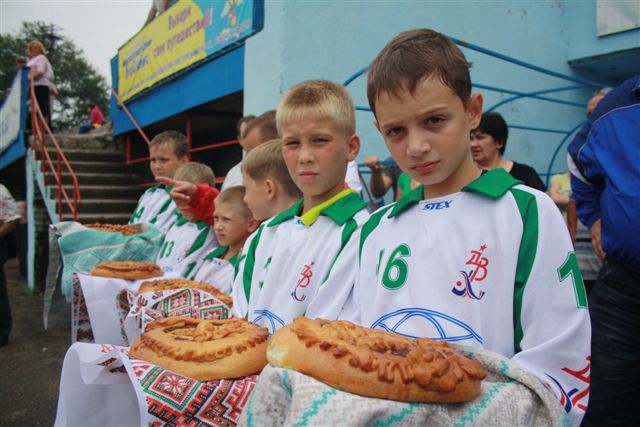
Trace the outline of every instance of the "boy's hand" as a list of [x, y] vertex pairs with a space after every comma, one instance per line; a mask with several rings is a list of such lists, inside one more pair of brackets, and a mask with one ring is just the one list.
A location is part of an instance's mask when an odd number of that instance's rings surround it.
[[601, 220], [599, 219], [592, 224], [590, 231], [592, 242], [593, 247], [596, 254], [600, 259], [604, 259], [606, 256], [606, 254], [602, 247], [601, 236]]
[[382, 166], [378, 164], [380, 160], [378, 156], [372, 155], [365, 158], [364, 163], [367, 167], [368, 167], [373, 171], [379, 171], [383, 169], [383, 166]]
[[197, 186], [191, 182], [183, 181], [177, 181], [169, 178], [163, 177], [155, 177], [156, 181], [172, 187], [170, 194], [174, 201], [177, 207], [183, 209], [187, 207], [191, 201], [193, 195], [195, 195], [197, 190]]

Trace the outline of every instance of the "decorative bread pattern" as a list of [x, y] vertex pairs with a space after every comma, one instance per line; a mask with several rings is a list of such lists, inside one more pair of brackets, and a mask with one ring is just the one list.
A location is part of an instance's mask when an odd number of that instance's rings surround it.
[[164, 274], [162, 270], [158, 265], [149, 262], [133, 261], [108, 261], [97, 265], [90, 272], [91, 275], [99, 277], [117, 278], [129, 280], [134, 280], [147, 279], [155, 277], [159, 277]]
[[206, 283], [183, 279], [162, 279], [158, 280], [143, 282], [139, 288], [138, 293], [182, 289], [192, 288], [195, 289], [199, 289], [211, 294], [229, 307], [232, 307], [232, 299], [230, 296], [219, 291], [213, 286]]
[[293, 369], [341, 390], [365, 396], [410, 402], [461, 402], [475, 399], [480, 393], [480, 381], [487, 375], [480, 364], [448, 346], [446, 342], [437, 342], [427, 338], [410, 339], [389, 332], [365, 328], [346, 321], [331, 321], [298, 317], [293, 323], [277, 331], [270, 340], [267, 356], [270, 363], [274, 366]]
[[266, 357], [268, 330], [257, 326], [243, 319], [203, 320], [179, 317], [169, 317], [148, 324], [144, 333], [134, 342], [130, 352], [132, 357], [144, 360], [188, 377], [203, 381], [239, 378], [258, 373], [263, 369], [267, 362]]
[[85, 225], [85, 227], [90, 228], [97, 231], [110, 232], [116, 232], [121, 233], [125, 235], [134, 235], [139, 234], [139, 231], [134, 227], [128, 225], [112, 224], [108, 224], [95, 223], [91, 224]]

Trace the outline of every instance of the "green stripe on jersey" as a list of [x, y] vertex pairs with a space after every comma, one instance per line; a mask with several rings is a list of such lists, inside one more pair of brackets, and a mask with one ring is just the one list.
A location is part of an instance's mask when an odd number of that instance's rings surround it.
[[510, 191], [514, 198], [518, 207], [523, 223], [523, 229], [517, 263], [514, 288], [514, 305], [513, 309], [514, 323], [514, 349], [516, 353], [521, 352], [521, 342], [523, 338], [522, 315], [522, 308], [524, 291], [534, 263], [537, 251], [539, 227], [538, 220], [538, 209], [535, 196], [527, 191], [516, 189], [511, 189]]
[[246, 300], [248, 303], [251, 291], [251, 286], [253, 271], [255, 264], [255, 253], [262, 233], [266, 223], [263, 223], [258, 229], [254, 238], [252, 239], [246, 258], [243, 271], [243, 283], [245, 294]]
[[342, 230], [341, 245], [340, 249], [337, 253], [332, 262], [330, 267], [327, 272], [323, 281], [320, 286], [322, 286], [329, 276], [337, 260], [348, 242], [349, 242], [350, 238], [357, 229], [358, 227], [357, 222], [353, 218], [349, 218], [346, 223]]
[[205, 243], [210, 232], [210, 226], [200, 228], [199, 223], [195, 225], [202, 230], [192, 245], [185, 257], [190, 255], [204, 246]]
[[366, 239], [373, 231], [379, 224], [386, 212], [390, 210], [395, 204], [390, 204], [390, 205], [372, 214], [365, 224], [363, 225], [361, 234], [359, 252], [359, 259], [361, 258], [362, 250], [364, 243]]

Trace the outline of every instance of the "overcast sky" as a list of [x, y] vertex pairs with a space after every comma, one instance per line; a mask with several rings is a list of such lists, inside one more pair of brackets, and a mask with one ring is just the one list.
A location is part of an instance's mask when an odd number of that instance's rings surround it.
[[0, 33], [15, 33], [19, 28], [22, 21], [41, 21], [55, 24], [61, 28], [61, 33], [73, 40], [76, 45], [83, 50], [87, 60], [111, 83], [110, 66], [110, 59], [117, 54], [117, 49], [136, 33], [142, 27], [151, 5], [151, 0], [140, 1], [136, 0], [0, 0]]

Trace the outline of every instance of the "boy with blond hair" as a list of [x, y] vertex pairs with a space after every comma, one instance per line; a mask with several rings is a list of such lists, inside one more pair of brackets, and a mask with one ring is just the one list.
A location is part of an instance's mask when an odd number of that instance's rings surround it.
[[470, 66], [457, 46], [442, 34], [426, 29], [403, 32], [393, 39], [378, 55], [369, 68], [367, 94], [377, 127], [393, 157], [403, 171], [422, 184], [397, 202], [375, 212], [363, 227], [360, 239], [360, 260], [354, 264], [357, 270], [353, 296], [342, 316], [371, 328], [388, 330], [410, 337], [426, 337], [485, 348], [509, 357], [538, 378], [559, 398], [573, 423], [579, 424], [587, 404], [589, 391], [590, 327], [586, 296], [572, 245], [561, 215], [548, 196], [517, 181], [501, 168], [482, 173], [475, 165], [470, 153], [470, 131], [478, 125], [482, 112], [482, 96], [471, 93]]
[[279, 138], [264, 143], [250, 152], [243, 162], [242, 169], [243, 182], [245, 183], [246, 191], [244, 199], [256, 219], [260, 221], [264, 221], [289, 208], [295, 203], [302, 198], [302, 194], [292, 179], [282, 155], [282, 142]]
[[[190, 212], [186, 208], [178, 206], [178, 218], [166, 233], [164, 242], [157, 257], [156, 262], [165, 272], [175, 272], [185, 278], [191, 277], [193, 272], [197, 270], [205, 256], [214, 248], [218, 246], [217, 240], [213, 233], [212, 227], [206, 222], [200, 221]], [[212, 186], [215, 184], [215, 177], [211, 169], [202, 163], [191, 162], [184, 165], [177, 170], [174, 177], [177, 181], [181, 181]]]
[[[176, 171], [189, 161], [187, 138], [181, 133], [176, 131], [165, 131], [155, 136], [149, 144], [150, 162], [150, 169], [155, 177], [173, 178]], [[129, 220], [129, 224], [138, 223], [148, 223], [152, 224], [166, 233], [177, 218], [176, 206], [170, 195], [171, 188], [162, 183], [148, 189], [140, 198], [137, 206]]]
[[351, 98], [345, 88], [329, 81], [316, 80], [301, 83], [288, 90], [277, 108], [276, 119], [282, 142], [281, 152], [291, 178], [302, 192], [303, 199], [262, 224], [243, 248], [244, 258], [233, 286], [234, 311], [237, 316], [268, 328], [271, 333], [291, 322], [297, 316], [320, 310], [334, 298], [332, 289], [322, 285], [330, 274], [343, 274], [332, 267], [338, 258], [349, 258], [355, 262], [360, 228], [368, 216], [365, 202], [354, 192], [344, 188], [347, 163], [355, 158], [360, 148], [360, 141], [355, 132], [355, 112]]
[[214, 223], [214, 232], [219, 246], [205, 256], [199, 269], [192, 279], [197, 281], [209, 283], [223, 293], [230, 294], [232, 286], [238, 267], [241, 252], [246, 239], [258, 227], [258, 221], [254, 219], [252, 214], [244, 200], [245, 194], [245, 186], [235, 186], [222, 191], [215, 200]]

